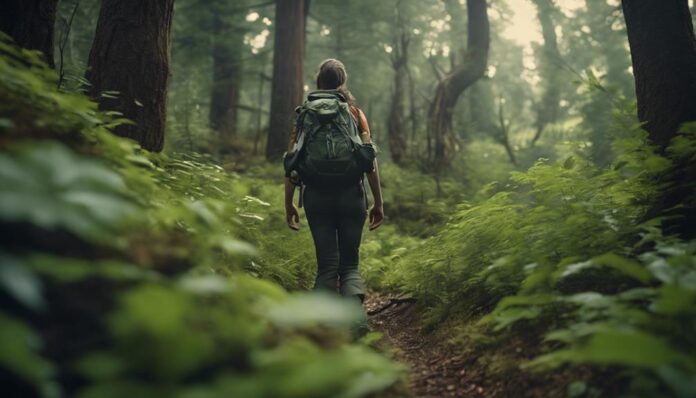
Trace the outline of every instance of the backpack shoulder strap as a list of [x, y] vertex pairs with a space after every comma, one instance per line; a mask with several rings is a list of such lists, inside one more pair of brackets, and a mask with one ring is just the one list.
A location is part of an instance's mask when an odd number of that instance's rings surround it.
[[295, 124], [295, 128], [297, 132], [294, 149], [296, 151], [302, 149], [304, 143], [306, 132], [305, 134], [303, 126], [306, 113], [308, 112], [307, 101], [305, 101], [303, 105], [296, 107], [295, 111], [297, 114]]
[[344, 113], [345, 123], [350, 126], [350, 132], [346, 131], [346, 129], [342, 128], [339, 129], [356, 145], [361, 145], [362, 143], [359, 136], [359, 127], [353, 111], [354, 106], [346, 104], [341, 104], [344, 110], [343, 115]]

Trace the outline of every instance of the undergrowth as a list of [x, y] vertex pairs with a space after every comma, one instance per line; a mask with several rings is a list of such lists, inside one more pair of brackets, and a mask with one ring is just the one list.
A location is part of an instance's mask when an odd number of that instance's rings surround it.
[[4, 393], [10, 396], [143, 397], [361, 397], [386, 389], [400, 377], [400, 368], [363, 344], [350, 343], [349, 328], [361, 315], [356, 305], [334, 297], [287, 292], [306, 288], [313, 268], [307, 235], [283, 234], [283, 245], [267, 241], [265, 235], [283, 225], [276, 198], [282, 187], [226, 172], [207, 157], [191, 154], [156, 155], [143, 152], [130, 141], [113, 136], [108, 129], [127, 120], [97, 110], [97, 105], [82, 95], [55, 91], [56, 74], [40, 62], [36, 53], [17, 49], [4, 39], [0, 43], [0, 185], [0, 228], [3, 238], [0, 251], [0, 378]]
[[[0, 184], [0, 233], [0, 379], [7, 390], [21, 396], [138, 397], [276, 397], [359, 397], [382, 391], [399, 379], [400, 368], [362, 344], [350, 344], [347, 329], [359, 314], [354, 307], [332, 297], [318, 297], [296, 292], [311, 287], [314, 271], [314, 250], [306, 224], [300, 234], [291, 232], [285, 224], [278, 166], [247, 160], [218, 166], [209, 156], [192, 153], [148, 154], [108, 130], [126, 120], [100, 111], [83, 95], [55, 91], [55, 75], [31, 53], [0, 42]], [[600, 167], [590, 160], [592, 148], [566, 141], [562, 150], [538, 149], [539, 153], [569, 154], [562, 160], [539, 159], [527, 170], [509, 172], [511, 165], [489, 165], [489, 151], [500, 161], [504, 154], [487, 143], [471, 145], [468, 167], [478, 177], [465, 181], [452, 174], [438, 182], [416, 170], [402, 169], [387, 163], [381, 167], [385, 198], [386, 223], [379, 230], [365, 233], [361, 250], [361, 270], [370, 288], [413, 295], [424, 312], [426, 326], [458, 325], [453, 341], [485, 345], [481, 362], [496, 371], [551, 372], [577, 366], [615, 375], [626, 384], [613, 388], [629, 396], [696, 397], [696, 305], [696, 243], [664, 232], [661, 218], [651, 218], [651, 209], [665, 188], [662, 180], [676, 168], [696, 165], [696, 126], [687, 126], [664, 154], [656, 154], [628, 108], [614, 113], [614, 162]], [[534, 346], [534, 358], [509, 357], [489, 348], [501, 342], [521, 339]], [[602, 396], [602, 384], [589, 377], [568, 385], [569, 396]], [[481, 186], [483, 178], [496, 179], [474, 193], [471, 188]], [[572, 140], [572, 127], [562, 130]]]
[[[597, 372], [610, 369], [627, 382], [618, 389], [630, 396], [696, 396], [696, 348], [694, 314], [696, 299], [696, 256], [694, 242], [661, 233], [662, 219], [649, 219], [650, 210], [664, 188], [662, 181], [676, 165], [694, 167], [694, 126], [687, 126], [663, 156], [647, 143], [647, 135], [633, 119], [632, 107], [615, 113], [614, 163], [602, 168], [588, 159], [584, 146], [560, 162], [541, 159], [525, 172], [512, 172], [508, 180], [483, 187], [478, 194], [458, 205], [438, 234], [400, 253], [393, 266], [385, 269], [378, 278], [384, 288], [404, 291], [416, 297], [426, 316], [425, 326], [468, 325], [462, 333], [498, 336], [499, 341], [526, 335], [528, 344], [542, 343], [540, 354], [530, 362], [518, 358], [511, 368], [548, 372], [565, 365], [591, 365]], [[573, 396], [593, 396], [602, 392], [588, 380], [578, 380], [568, 392]], [[452, 341], [477, 341], [459, 336]]]

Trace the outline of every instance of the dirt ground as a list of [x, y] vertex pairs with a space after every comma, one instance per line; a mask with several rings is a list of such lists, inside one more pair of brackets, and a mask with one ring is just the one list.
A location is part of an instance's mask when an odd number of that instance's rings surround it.
[[[390, 297], [378, 294], [371, 294], [365, 303], [372, 329], [381, 332], [388, 344], [395, 349], [395, 358], [409, 367], [408, 386], [413, 397], [507, 397], [523, 397], [538, 398], [567, 397], [570, 384], [576, 381], [587, 380], [593, 376], [588, 370], [580, 368], [566, 369], [544, 373], [533, 373], [519, 369], [518, 364], [538, 354], [538, 347], [530, 347], [524, 340], [506, 341], [495, 347], [461, 347], [451, 342], [451, 331], [443, 329], [428, 333], [421, 329], [419, 309], [413, 300]], [[502, 358], [500, 364], [492, 362], [490, 358]]]

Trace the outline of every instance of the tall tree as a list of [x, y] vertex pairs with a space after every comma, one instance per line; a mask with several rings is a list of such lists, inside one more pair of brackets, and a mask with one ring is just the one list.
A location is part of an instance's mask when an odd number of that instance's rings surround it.
[[20, 46], [24, 48], [41, 51], [46, 61], [51, 67], [55, 67], [54, 60], [54, 30], [58, 0], [3, 0], [0, 4], [0, 30], [9, 35]]
[[266, 151], [266, 157], [270, 160], [278, 159], [287, 147], [287, 139], [292, 123], [295, 107], [299, 105], [303, 96], [303, 68], [305, 23], [304, 0], [276, 0], [273, 70], [269, 130]]
[[622, 5], [626, 23], [634, 72], [639, 119], [643, 122], [651, 140], [662, 147], [667, 145], [682, 123], [696, 120], [696, 43], [691, 16], [687, 0], [674, 0], [666, 2], [654, 0], [623, 0]]
[[[460, 61], [451, 72], [444, 76], [439, 82], [428, 113], [428, 128], [434, 139], [434, 156], [432, 160], [437, 173], [451, 164], [451, 157], [455, 144], [455, 138], [452, 133], [452, 121], [454, 108], [461, 94], [470, 86], [483, 76], [487, 66], [490, 41], [490, 32], [486, 0], [467, 0], [468, 33], [466, 50]], [[452, 23], [462, 23], [465, 21], [456, 21], [453, 16]]]
[[404, 126], [404, 109], [405, 85], [408, 74], [408, 60], [410, 37], [409, 31], [405, 24], [401, 9], [402, 2], [398, 0], [395, 11], [395, 29], [391, 55], [391, 62], [394, 72], [394, 79], [391, 103], [387, 126], [389, 147], [392, 160], [397, 164], [401, 164], [407, 151], [406, 130]]
[[[622, 4], [626, 23], [632, 59], [638, 105], [638, 115], [649, 135], [649, 139], [663, 151], [677, 133], [682, 123], [696, 121], [696, 40], [687, 0], [673, 0], [668, 2], [653, 0], [623, 0]], [[663, 176], [660, 196], [649, 213], [648, 217], [667, 216], [663, 222], [666, 233], [680, 233], [689, 238], [696, 236], [696, 187], [694, 183], [696, 175], [692, 154], [685, 156], [674, 156], [674, 166]]]
[[534, 145], [541, 135], [543, 130], [547, 124], [555, 122], [559, 118], [562, 78], [560, 65], [561, 57], [558, 47], [555, 26], [552, 15], [557, 14], [553, 0], [532, 0], [537, 8], [537, 13], [539, 22], [542, 28], [543, 46], [540, 51], [541, 64], [540, 68], [543, 90], [542, 100], [536, 105], [536, 131], [530, 145]]
[[212, 22], [213, 34], [212, 59], [213, 63], [213, 84], [211, 92], [211, 98], [209, 116], [210, 127], [218, 132], [220, 149], [223, 153], [229, 150], [231, 141], [236, 134], [240, 93], [240, 87], [242, 71], [242, 63], [241, 56], [243, 43], [244, 31], [238, 26], [234, 26], [231, 16], [225, 14], [223, 9], [214, 9]]
[[[144, 148], [151, 151], [161, 151], [163, 147], [166, 116], [167, 83], [169, 78], [170, 44], [170, 34], [174, 0], [102, 0], [94, 41], [89, 56], [89, 67], [86, 78], [91, 82], [90, 95], [99, 101], [100, 109], [120, 112], [127, 118], [135, 122], [135, 125], [121, 125], [114, 130], [117, 135], [134, 139]], [[106, 91], [116, 91], [116, 96], [101, 94]]]

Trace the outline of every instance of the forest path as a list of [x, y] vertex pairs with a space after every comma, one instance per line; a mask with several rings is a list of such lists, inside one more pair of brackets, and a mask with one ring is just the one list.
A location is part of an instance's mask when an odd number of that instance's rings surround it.
[[[409, 386], [411, 395], [419, 398], [468, 397], [506, 398], [510, 397], [531, 398], [564, 397], [571, 382], [589, 378], [590, 374], [586, 368], [566, 369], [548, 373], [533, 373], [520, 371], [518, 364], [539, 354], [538, 346], [529, 344], [521, 335], [492, 345], [481, 345], [450, 342], [456, 330], [446, 326], [431, 332], [422, 329], [422, 312], [415, 304], [415, 300], [375, 293], [370, 293], [365, 303], [371, 329], [382, 333], [389, 346], [395, 348], [395, 359], [409, 368]], [[603, 389], [611, 392], [610, 382]]]
[[465, 358], [463, 353], [454, 351], [452, 345], [448, 343], [448, 337], [437, 332], [428, 334], [422, 330], [418, 311], [412, 300], [386, 296], [376, 293], [371, 293], [365, 303], [372, 329], [381, 332], [391, 345], [397, 349], [395, 359], [409, 367], [409, 386], [412, 394], [417, 397], [479, 397], [497, 395], [486, 391], [477, 381], [483, 378], [482, 372], [476, 369], [476, 358]]

